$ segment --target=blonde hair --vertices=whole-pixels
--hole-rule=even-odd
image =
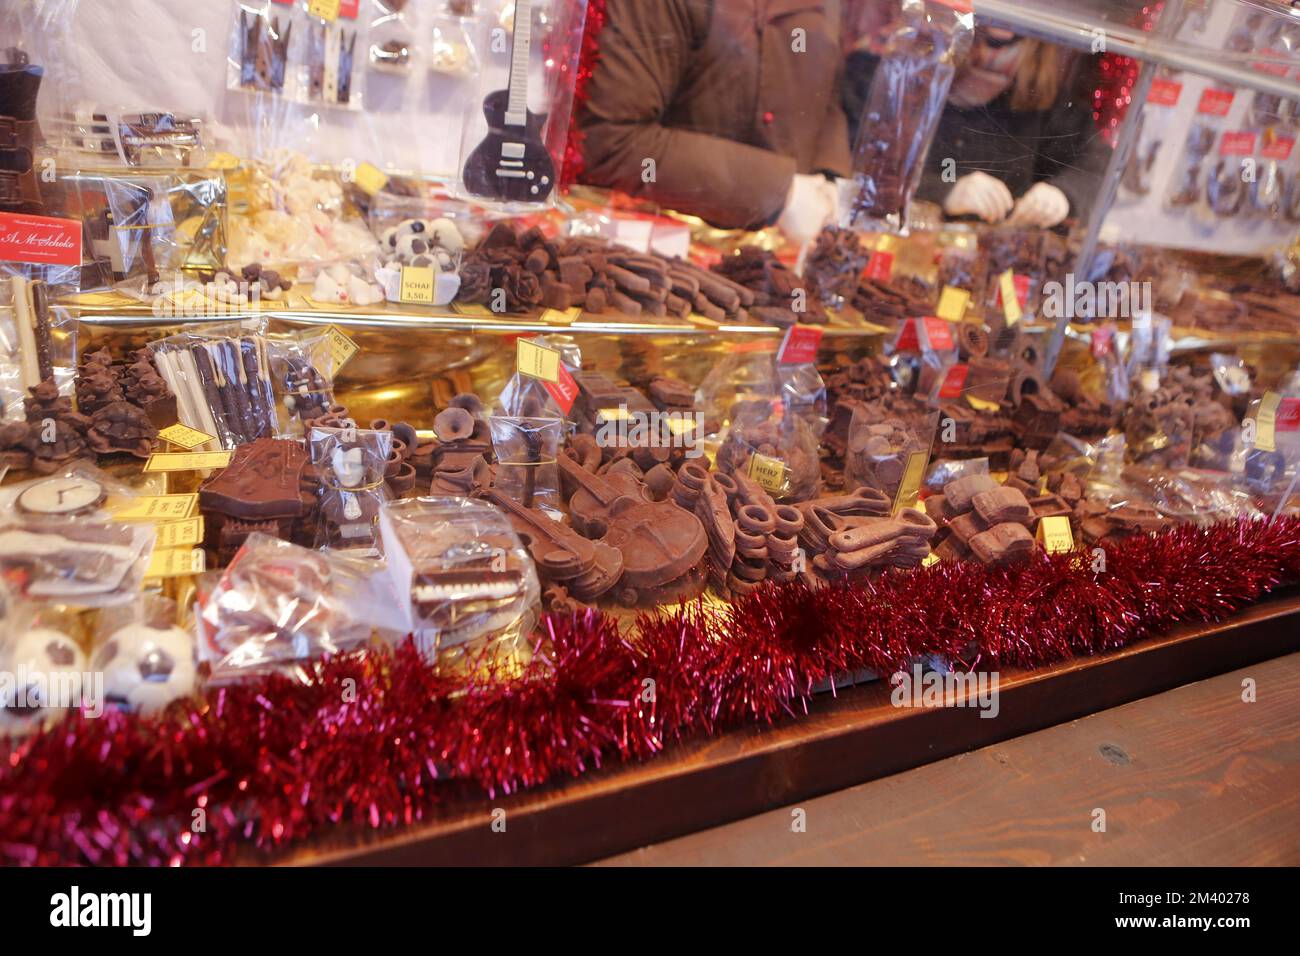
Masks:
[[[1026,37],[1021,39],[1022,48],[1019,62],[1014,76],[1011,103],[1013,110],[1049,110],[1056,101],[1060,88],[1063,63],[1059,47],[1033,38]]]

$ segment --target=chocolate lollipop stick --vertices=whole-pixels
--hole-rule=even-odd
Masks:
[[[51,340],[49,318],[49,296],[47,284],[39,279],[28,283],[28,293],[36,345],[39,374],[42,381],[54,376],[54,370],[52,361]]]
[[[37,341],[31,315],[27,288],[28,284],[26,278],[15,276],[10,279],[13,308],[18,338],[21,381],[22,386],[26,389],[34,388],[41,383]]]

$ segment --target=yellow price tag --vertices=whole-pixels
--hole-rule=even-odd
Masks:
[[[620,421],[630,421],[633,415],[625,405],[614,408],[599,409],[597,417],[599,421],[613,422]]]
[[[206,568],[205,551],[197,548],[166,548],[153,550],[145,575],[146,579],[156,579],[201,574]]]
[[[343,366],[359,351],[359,347],[353,339],[336,326],[330,324],[325,331],[321,343],[318,347],[323,356],[324,362],[332,367],[332,374],[336,375]]]
[[[172,444],[190,450],[209,442],[215,441],[216,437],[178,422],[158,432],[159,437]]]
[[[472,317],[500,318],[499,314],[494,312],[485,305],[478,303],[455,303],[455,310],[462,315]]]
[[[228,467],[234,455],[233,449],[207,452],[163,452],[151,454],[142,471],[149,473],[218,469]]]
[[[404,266],[401,270],[401,274],[399,300],[403,303],[433,305],[435,296],[435,286],[436,276],[433,267],[424,267]]]
[[[968,403],[973,408],[979,411],[998,411],[1001,406],[997,403],[968,394],[965,397]]]
[[[155,528],[155,550],[197,546],[202,543],[204,535],[204,518],[200,515],[180,521],[170,521],[157,524]]]
[[[560,352],[525,338],[519,338],[517,342],[517,369],[520,374],[553,383],[559,382]]]
[[[719,328],[722,324],[697,313],[691,312],[688,317],[688,321],[693,324],[711,328]]]
[[[550,309],[544,310],[540,318],[544,321],[559,324],[569,325],[582,316],[582,310],[580,307],[572,307],[566,310]]]
[[[172,521],[190,517],[197,511],[199,503],[199,494],[184,494],[145,496],[125,501],[121,507],[110,507],[112,519],[120,521]]]
[[[971,295],[969,291],[950,286],[945,286],[941,293],[937,308],[937,316],[947,321],[956,322],[962,321],[968,306]]]
[[[1024,315],[1020,304],[1013,271],[1008,268],[999,278],[999,286],[1006,324],[1009,328],[1019,322]]]
[[[932,551],[923,558],[921,562],[921,567],[929,567],[939,563],[940,561],[939,557]]]
[[[1040,519],[1036,537],[1038,542],[1047,553],[1051,554],[1071,551],[1075,548],[1070,521],[1067,516],[1050,516]]]
[[[766,490],[775,493],[783,491],[786,483],[786,467],[783,462],[778,459],[765,455],[754,453],[751,458],[748,470],[748,476]]]
[[[355,181],[360,189],[372,196],[377,194],[384,189],[388,182],[388,176],[372,164],[368,162],[362,162],[355,170]]]
[[[1254,448],[1261,451],[1270,452],[1276,451],[1276,424],[1277,414],[1282,398],[1279,394],[1270,391],[1263,394],[1255,413],[1255,425]]]
[[[896,495],[892,512],[896,514],[905,508],[913,507],[917,504],[928,458],[928,452],[914,452],[909,455]]]
[[[308,11],[310,15],[321,19],[327,22],[333,22],[338,19],[341,0],[309,0]]]

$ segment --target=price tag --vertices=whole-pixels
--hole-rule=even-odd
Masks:
[[[433,305],[435,297],[435,284],[436,278],[434,270],[431,266],[425,267],[403,266],[401,270],[399,299],[401,303]]]
[[[937,308],[938,317],[947,321],[956,322],[962,321],[968,306],[970,298],[970,291],[950,286],[945,286],[942,290]]]
[[[783,492],[786,482],[786,467],[782,461],[772,457],[756,453],[752,455],[748,469],[748,476],[766,490],[775,493]]]
[[[927,452],[912,452],[908,458],[904,473],[896,494],[893,509],[895,515],[905,508],[914,507],[918,501],[927,462],[929,457]]]
[[[1277,414],[1282,400],[1280,395],[1270,391],[1263,394],[1255,413],[1256,432],[1253,447],[1261,451],[1272,452],[1276,451],[1276,434]]]
[[[823,331],[820,327],[794,325],[787,330],[777,354],[777,362],[783,364],[809,364],[815,362],[818,349],[823,337]]]
[[[1040,546],[1049,554],[1074,551],[1074,541],[1069,517],[1062,515],[1045,517],[1039,520],[1036,538]]]
[[[996,412],[1001,408],[999,403],[967,394],[965,397],[968,403],[973,408],[979,411],[985,411]]]
[[[930,349],[937,351],[949,351],[956,348],[951,325],[945,320],[932,316],[926,316],[921,321],[926,341]]]
[[[937,395],[939,399],[956,399],[960,397],[964,388],[969,372],[969,366],[963,362],[951,366],[947,369],[941,382]]]
[[[543,382],[544,387],[554,400],[564,416],[569,414],[578,395],[579,391],[576,381],[566,367],[561,364],[558,368],[557,382]]]
[[[158,432],[158,436],[164,440],[187,450],[191,450],[209,442],[216,441],[216,437],[178,423]]]
[[[553,383],[559,383],[561,364],[561,356],[557,350],[541,345],[530,339],[521,338],[517,340],[517,369],[520,374]]]
[[[227,152],[220,152],[211,158],[208,164],[208,168],[216,170],[227,171],[233,170],[239,168],[240,164],[239,158],[232,154]]]
[[[1011,269],[1007,269],[999,278],[999,291],[1007,327],[1015,325],[1023,318],[1023,312],[1020,300],[1017,278]]]
[[[199,515],[180,521],[163,522],[156,525],[155,550],[188,547],[193,547],[202,543],[204,535],[204,518]]]
[[[1091,334],[1091,352],[1094,358],[1100,360],[1113,350],[1115,329],[1113,325],[1107,324],[1099,328],[1093,330]]]
[[[339,371],[359,350],[359,346],[349,336],[336,326],[330,325],[325,331],[319,348],[322,352],[326,363],[332,367],[333,375],[337,375]]]
[[[616,408],[611,408],[599,409],[597,417],[598,422],[606,422],[631,421],[632,415],[627,406],[620,406]]]
[[[498,318],[499,315],[491,310],[485,305],[478,303],[456,303],[454,306],[457,312],[464,316],[486,318]]]
[[[204,452],[161,452],[150,455],[142,470],[147,473],[155,473],[219,469],[228,467],[234,455],[234,450],[223,450]]]
[[[151,556],[145,575],[146,579],[155,579],[201,574],[206,568],[205,551],[197,548],[166,548],[155,549]]]
[[[574,306],[566,310],[550,309],[544,310],[541,316],[542,321],[558,324],[569,325],[581,317],[582,313],[581,307]]]
[[[383,190],[388,182],[388,176],[372,164],[368,162],[362,162],[355,170],[355,181],[359,188],[369,195],[374,196]]]
[[[939,557],[932,551],[923,558],[921,562],[921,567],[925,568],[939,563],[940,561]]]
[[[328,22],[334,22],[339,18],[341,0],[308,0],[308,14]]]
[[[128,500],[120,508],[110,508],[113,520],[124,521],[171,521],[188,518],[197,511],[199,503],[199,494],[187,494],[146,496]]]
[[[871,256],[864,271],[864,277],[868,279],[883,282],[887,282],[891,279],[894,265],[894,253],[885,251],[874,251]]]

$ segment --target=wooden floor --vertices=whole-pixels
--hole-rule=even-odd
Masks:
[[[842,791],[602,860],[598,865],[1300,865],[1300,654],[1292,654]],[[1254,680],[1256,703],[1243,702],[1243,680]],[[1104,811],[1105,832],[1094,832],[1097,811]],[[794,832],[801,810],[805,832]]]

